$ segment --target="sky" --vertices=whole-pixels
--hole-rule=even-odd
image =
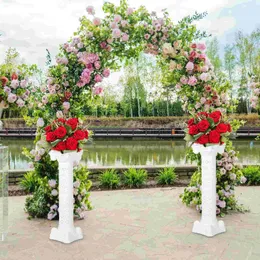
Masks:
[[[9,47],[15,47],[20,53],[27,63],[34,63],[43,68],[46,60],[46,47],[54,58],[57,53],[59,45],[67,41],[79,25],[79,17],[86,14],[86,6],[93,5],[96,11],[96,16],[102,18],[102,11],[101,7],[105,0],[0,0],[0,41],[0,63],[2,62],[6,51]],[[152,0],[128,0],[130,7],[137,7],[143,4],[150,11],[156,11],[159,15],[162,9],[167,8],[172,20],[176,22],[185,16],[194,14],[195,11],[202,12],[207,11],[209,15],[197,24],[198,28],[204,30],[219,38],[222,51],[225,44],[230,43],[234,38],[234,31],[241,30],[248,34],[260,24],[260,0],[162,0],[158,1]],[[109,0],[113,3],[118,4],[120,0]]]

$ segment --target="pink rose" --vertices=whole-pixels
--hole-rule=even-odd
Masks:
[[[122,20],[121,23],[122,27],[124,27],[128,25],[128,22],[126,20]]]
[[[203,72],[199,77],[202,81],[206,81],[205,82],[209,80],[210,77],[208,73]]]
[[[180,80],[181,83],[183,84],[187,84],[188,83],[188,79],[184,76],[182,76]]]
[[[129,7],[127,10],[126,14],[129,15],[131,15],[134,11],[134,9]]]
[[[118,28],[118,24],[115,22],[111,22],[110,24],[110,28],[113,29]]]
[[[95,17],[93,20],[93,24],[96,26],[100,25],[101,23],[101,22],[100,18]]]
[[[64,102],[63,105],[63,107],[65,110],[69,110],[70,108],[70,103],[68,102]]]
[[[197,82],[197,80],[195,76],[191,76],[190,78],[189,76],[188,85],[193,86],[195,86]]]
[[[121,39],[123,40],[121,41],[125,41],[125,42],[129,40],[129,35],[125,33],[123,34]]]
[[[94,65],[96,69],[100,69],[101,66],[99,61],[96,61],[94,64]]]
[[[107,43],[111,44],[113,41],[113,39],[111,38],[109,39],[107,39]]]
[[[209,68],[208,67],[207,65],[206,65],[202,67],[201,70],[203,72],[207,72]]]
[[[119,29],[115,28],[116,29],[113,29],[112,33],[112,37],[115,38],[119,38],[121,35],[121,31]]]
[[[94,88],[93,91],[93,92],[95,95],[99,95],[103,92],[103,88],[99,86],[98,86]]]
[[[102,76],[98,74],[94,76],[96,77],[94,78],[95,82],[101,82],[102,80]]]
[[[105,77],[109,77],[110,73],[110,70],[109,69],[105,69],[103,72],[103,76]]]
[[[88,6],[86,9],[86,11],[89,13],[87,14],[94,15],[95,14],[94,7],[92,6]]]
[[[198,49],[202,51],[206,50],[206,47],[205,43],[198,43],[197,46]]]
[[[144,37],[147,41],[150,37],[150,35],[149,34],[145,34]]]
[[[104,49],[106,48],[107,44],[106,42],[101,42],[100,45],[101,48]]]
[[[121,21],[121,16],[117,14],[117,15],[114,16],[114,22],[118,23],[119,22]]]
[[[188,71],[192,71],[194,68],[194,64],[192,62],[188,62],[186,66],[186,70]]]

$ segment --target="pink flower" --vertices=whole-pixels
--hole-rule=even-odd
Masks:
[[[80,87],[81,87],[85,86],[85,82],[81,79],[77,82],[77,86]]]
[[[124,27],[128,25],[128,22],[126,20],[122,20],[121,23],[122,27]]]
[[[206,98],[205,97],[201,97],[200,102],[202,104],[204,104],[206,102]]]
[[[101,48],[104,49],[106,48],[107,44],[106,42],[101,42],[100,45]]]
[[[225,208],[226,206],[226,202],[224,201],[219,200],[217,204],[220,208]]]
[[[4,88],[4,92],[8,94],[11,93],[11,89],[9,87],[5,86]]]
[[[64,102],[63,105],[63,107],[65,110],[69,110],[70,108],[70,103],[68,102]]]
[[[93,65],[90,63],[86,65],[86,68],[91,72],[94,70]]]
[[[240,183],[244,184],[247,180],[247,178],[243,176],[240,178]]]
[[[93,91],[93,92],[95,95],[99,95],[103,92],[103,88],[99,86],[98,86],[94,88]]]
[[[144,37],[147,41],[150,37],[150,35],[149,34],[145,34]]]
[[[109,77],[110,73],[110,70],[109,69],[105,69],[103,72],[103,76],[105,77]]]
[[[11,86],[14,90],[15,89],[19,86],[19,81],[14,79],[14,80],[11,81]]]
[[[194,64],[192,62],[188,62],[186,66],[186,70],[188,71],[192,71],[194,68]]]
[[[190,78],[189,76],[188,85],[193,86],[195,86],[197,82],[197,80],[195,76],[191,76]]]
[[[113,41],[112,37],[111,39],[110,37],[108,40],[107,38],[107,43],[111,44]]]
[[[93,23],[96,27],[97,26],[101,24],[101,19],[96,17],[93,19]]]
[[[26,88],[28,83],[28,81],[26,80],[22,80],[20,81],[20,85],[22,88]]]
[[[16,102],[19,108],[20,107],[24,107],[25,103],[20,97]]]
[[[121,39],[123,40],[121,41],[125,41],[125,42],[129,40],[129,35],[125,33],[123,34]]]
[[[112,33],[112,37],[115,38],[119,38],[121,35],[121,31],[119,29],[115,28],[116,29],[113,29]]]
[[[134,11],[134,9],[129,7],[127,10],[126,14],[129,15],[131,15]]]
[[[112,48],[109,44],[106,48],[106,50],[110,52],[112,49]]]
[[[100,69],[101,66],[99,61],[96,61],[94,64],[94,65],[96,69]]]
[[[207,65],[206,65],[202,67],[201,70],[203,72],[207,72],[209,69]]]
[[[114,29],[118,28],[118,24],[115,22],[111,22],[110,24],[110,28],[113,29]]]
[[[207,73],[203,72],[199,77],[202,81],[206,81],[205,82],[209,80],[210,75]]]
[[[198,49],[202,51],[206,50],[206,47],[205,43],[198,43],[197,46]]]
[[[199,55],[199,59],[206,61],[206,57],[207,59],[206,54],[203,53]]]
[[[89,13],[87,14],[94,15],[95,14],[94,7],[92,6],[88,6],[86,9],[86,11]]]
[[[188,83],[188,79],[184,76],[182,76],[180,80],[181,83],[183,84],[187,84]]]
[[[102,76],[98,74],[94,76],[96,77],[94,78],[95,82],[101,82],[102,80]]]
[[[117,23],[121,21],[121,16],[117,14],[114,16],[114,22],[116,22]]]

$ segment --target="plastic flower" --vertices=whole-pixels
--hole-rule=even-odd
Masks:
[[[44,122],[43,118],[39,118],[37,121],[37,127],[43,127],[44,126]]]

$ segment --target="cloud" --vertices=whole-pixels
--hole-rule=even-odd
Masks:
[[[4,54],[8,47],[16,47],[28,63],[35,63],[43,67],[45,63],[46,48],[48,48],[54,57],[57,53],[60,45],[70,38],[79,25],[79,17],[86,15],[86,5],[92,5],[96,8],[96,17],[102,17],[103,13],[101,7],[105,0],[44,0],[40,1],[32,0],[0,0],[0,26],[2,34],[0,37],[0,60],[3,60]],[[220,0],[216,1],[204,0],[171,0],[173,1],[165,0],[156,1],[146,0],[129,0],[129,6],[136,7],[142,5],[146,6],[149,11],[155,11],[159,13],[162,9],[167,8],[172,18],[176,22],[187,15],[192,14],[196,11],[202,12],[209,11],[209,16],[198,24],[199,28],[206,29],[217,35],[222,34],[230,28],[237,25],[232,15],[225,17],[218,17],[219,12],[224,8],[232,8],[234,5],[247,2],[247,0]],[[120,0],[111,0],[114,4],[119,4]]]

